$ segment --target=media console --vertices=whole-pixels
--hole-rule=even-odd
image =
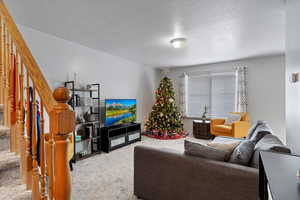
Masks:
[[[109,153],[111,151],[130,144],[139,141],[141,141],[141,124],[139,123],[127,123],[129,124],[115,125],[117,126],[102,127],[101,130],[101,140],[102,144],[101,147],[102,151]]]

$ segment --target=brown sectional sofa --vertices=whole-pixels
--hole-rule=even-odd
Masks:
[[[275,136],[267,133],[256,145],[254,154],[249,166],[243,166],[226,162],[216,161],[188,155],[173,150],[163,149],[159,149],[143,146],[136,146],[134,153],[134,194],[144,200],[258,200],[258,194],[259,173],[257,168],[259,151],[278,151],[282,153],[288,153],[291,151]],[[226,142],[237,139],[222,137],[217,137],[215,140]]]

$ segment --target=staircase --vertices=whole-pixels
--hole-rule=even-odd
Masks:
[[[56,89],[52,92],[37,63],[31,53],[17,27],[4,4],[3,0],[0,0],[0,200],[24,200],[28,199],[37,200],[71,200],[71,180],[69,164],[72,154],[72,148],[70,144],[71,134],[74,130],[75,124],[75,115],[73,111],[67,104],[70,97],[69,91],[65,88],[61,87]],[[48,124],[49,130],[45,129],[45,124]]]
[[[19,157],[9,151],[9,145],[10,141],[9,136],[9,129],[4,127],[0,125],[0,199],[7,200],[5,199],[18,200],[31,200],[31,191],[26,190],[26,185],[22,184],[22,180],[20,178],[20,168]],[[3,117],[3,112],[0,107],[0,120],[2,115]]]
[[[3,126],[3,105],[0,105],[0,199],[23,200],[31,200],[31,191],[26,190],[26,185],[22,184],[22,180],[20,178],[20,168],[19,157],[14,154],[10,152],[9,147],[10,140],[9,136],[10,130]]]

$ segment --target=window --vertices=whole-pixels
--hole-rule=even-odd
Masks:
[[[211,84],[210,77],[205,75],[201,76],[191,77],[188,78],[188,88],[187,92],[188,96],[187,101],[188,99],[187,108],[187,115],[193,117],[199,117],[201,112],[202,115],[202,113],[205,105],[209,106],[211,101]]]
[[[212,89],[211,92],[211,113],[210,113],[212,117],[223,117],[227,116],[229,112],[231,112],[235,111],[235,84],[236,80],[234,74],[228,74],[224,75],[213,75],[211,78]]]
[[[235,111],[235,90],[236,78],[234,72],[228,72],[226,73],[204,74],[196,76],[189,76],[187,86],[187,117],[201,117],[204,110],[205,104],[208,108],[208,116],[213,117],[225,117],[230,112]]]

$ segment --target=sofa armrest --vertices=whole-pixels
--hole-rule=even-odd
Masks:
[[[201,199],[220,200],[257,200],[258,194],[258,170],[253,168],[233,164],[224,162],[215,161],[197,157],[185,155],[184,153],[151,148],[152,147],[136,146],[134,152],[134,194],[142,198],[149,200],[165,199],[180,200],[196,200]]]
[[[233,137],[240,138],[246,137],[250,128],[250,126],[251,126],[249,122],[245,121],[239,121],[237,122],[233,122],[232,127]]]

